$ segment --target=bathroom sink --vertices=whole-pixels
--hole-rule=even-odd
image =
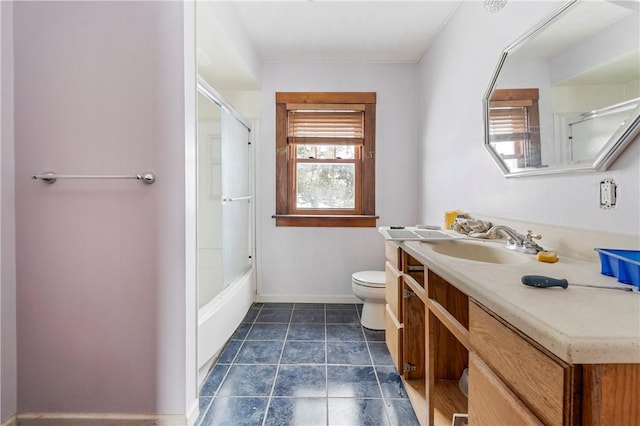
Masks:
[[[511,251],[496,243],[464,240],[450,240],[433,244],[432,250],[439,254],[466,260],[489,263],[500,264],[511,264],[524,263],[531,260],[530,255]]]

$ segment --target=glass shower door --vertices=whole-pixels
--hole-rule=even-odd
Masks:
[[[197,188],[198,205],[197,210],[198,242],[198,304],[201,309],[215,298],[222,291],[251,268],[252,205],[253,201],[252,193],[250,161],[249,128],[225,107],[217,103],[205,92],[198,91],[197,168],[198,183]]]
[[[222,243],[223,247],[222,258],[222,285],[224,289],[235,280],[244,274],[251,266],[251,206],[253,202],[250,181],[250,158],[249,129],[231,114],[224,106],[222,112]]]
[[[198,201],[197,212],[197,232],[198,248],[197,261],[198,305],[200,309],[213,299],[223,289],[222,280],[223,261],[222,256],[223,247],[222,240],[222,207],[221,203],[222,187],[222,108],[198,91],[197,157],[197,197]]]
[[[249,142],[250,124],[210,86],[198,76],[197,182],[197,277],[198,299],[198,338],[197,359],[199,380],[203,380],[213,360],[241,322],[252,303],[255,292],[255,276],[252,272],[253,225],[254,215],[253,209],[252,158]]]

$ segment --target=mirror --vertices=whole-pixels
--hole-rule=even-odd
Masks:
[[[573,1],[567,3],[504,50],[483,100],[485,136],[485,146],[506,177],[514,177],[546,174],[605,170],[634,138],[640,131],[640,32],[639,2],[631,1]]]

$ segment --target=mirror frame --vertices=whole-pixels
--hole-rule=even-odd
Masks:
[[[542,168],[527,168],[510,170],[500,156],[492,147],[490,143],[489,126],[489,101],[504,63],[510,53],[516,50],[528,40],[536,35],[577,4],[581,0],[570,0],[542,21],[504,49],[483,98],[484,146],[503,173],[506,178],[569,173],[605,171],[640,132],[640,104],[624,126],[615,132],[596,157],[592,164],[573,166],[564,165]]]

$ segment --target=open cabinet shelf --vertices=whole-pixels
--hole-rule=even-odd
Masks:
[[[437,426],[450,426],[452,419],[454,413],[467,413],[467,399],[459,389],[457,380],[439,380],[435,382],[433,394],[434,415],[433,424]],[[417,417],[421,422],[421,424],[427,424],[428,412],[428,406],[426,392],[426,379],[413,379],[407,380],[403,377],[402,381],[408,396],[411,402]]]
[[[434,405],[434,425],[439,426],[450,426],[454,413],[467,413],[467,399],[459,388],[458,380],[436,380],[434,387],[433,403]]]

